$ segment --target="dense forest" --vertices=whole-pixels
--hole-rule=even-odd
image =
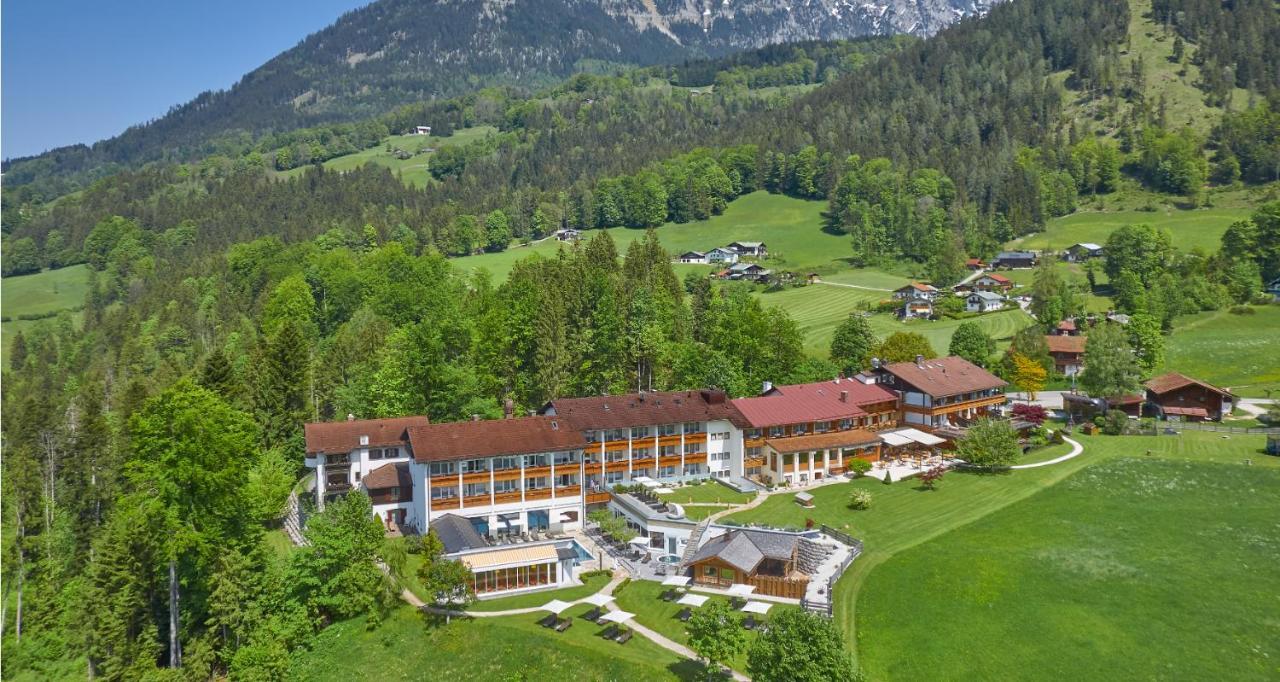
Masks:
[[[1157,3],[1157,12],[1206,60],[1247,72],[1254,106],[1224,113],[1209,137],[1168,127],[1118,62],[1130,16],[1124,3],[1052,0],[1009,3],[930,39],[807,45],[735,59],[572,78],[532,95],[496,88],[411,106],[378,118],[262,136],[194,163],[159,163],[110,175],[56,201],[39,182],[4,188],[5,274],[86,262],[92,278],[81,321],[66,313],[13,338],[4,380],[4,675],[122,679],[278,679],[287,675],[290,654],[330,621],[387,609],[394,595],[374,561],[399,565],[357,495],[311,520],[307,548],[280,559],[263,538],[299,473],[301,424],[308,419],[424,413],[436,421],[497,414],[507,398],[523,411],[556,396],[716,385],[743,396],[761,383],[827,378],[846,366],[805,357],[796,323],[738,286],[677,279],[654,233],[633,241],[623,256],[607,233],[592,233],[554,257],[521,260],[505,281],[459,273],[446,257],[497,249],[562,228],[641,228],[714,216],[741,193],[763,190],[827,202],[827,230],[847,235],[859,263],[912,261],[942,282],[958,277],[964,255],[989,256],[1005,242],[1128,180],[1195,204],[1209,187],[1275,180],[1280,163],[1274,17],[1245,2],[1209,10],[1193,0]],[[1230,228],[1219,253],[1177,253],[1156,228],[1125,228],[1109,241],[1117,305],[1163,326],[1179,313],[1247,300],[1264,277],[1280,276],[1280,208],[1273,202]],[[418,190],[375,165],[339,173],[312,162],[371,145],[426,116],[443,130],[491,125],[497,133],[431,159],[432,182]],[[1098,136],[1063,112],[1068,95],[1133,104],[1116,137]],[[1079,293],[1043,274],[1035,286],[1046,319],[1079,310]],[[1245,18],[1256,26],[1260,63],[1225,46],[1218,32]],[[277,176],[281,150],[308,152],[307,168],[287,180]],[[714,93],[696,94],[672,84],[715,83]]]

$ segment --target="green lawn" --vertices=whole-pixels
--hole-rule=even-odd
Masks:
[[[1211,252],[1216,251],[1220,245],[1221,236],[1232,222],[1249,216],[1253,211],[1247,208],[1234,206],[1183,210],[1164,206],[1156,212],[1134,211],[1083,211],[1050,220],[1043,232],[1033,234],[1012,243],[1018,247],[1039,250],[1048,249],[1060,251],[1078,242],[1105,244],[1110,233],[1124,225],[1144,223],[1167,228],[1172,234],[1175,247],[1184,251],[1199,247]]]
[[[1247,397],[1263,397],[1266,389],[1280,389],[1280,305],[1254,306],[1255,315],[1237,315],[1224,310],[1202,313],[1177,319],[1173,333],[1166,340],[1166,358],[1164,371],[1177,371],[1220,386],[1229,387],[1237,394]]]
[[[685,518],[695,521],[700,521],[711,515],[729,508],[736,505],[726,505],[720,506],[684,506]]]
[[[356,679],[399,680],[526,680],[530,681],[667,680],[693,680],[701,671],[700,665],[669,652],[638,636],[623,646],[598,636],[604,628],[581,620],[561,634],[536,625],[537,615],[453,620],[449,625],[405,606],[394,610],[383,624],[370,630],[363,617],[337,623],[321,632],[309,650],[295,654],[289,677],[302,680],[343,682]],[[575,608],[568,615],[578,615]]]
[[[491,125],[457,130],[449,137],[409,135],[396,135],[387,137],[381,144],[355,153],[329,159],[322,164],[330,170],[346,171],[371,163],[384,166],[399,174],[405,183],[417,187],[422,187],[431,181],[427,166],[431,152],[417,153],[426,148],[438,149],[445,146],[466,144],[497,132]],[[278,173],[279,177],[292,177],[304,173],[306,165]],[[399,159],[391,152],[387,151],[387,146],[413,153],[409,159]]]
[[[852,251],[848,236],[828,234],[822,230],[822,213],[826,207],[826,202],[804,200],[759,191],[741,197],[730,203],[724,214],[702,221],[681,224],[669,223],[656,229],[663,246],[674,256],[688,250],[706,251],[736,241],[764,241],[771,256],[763,262],[767,267],[804,273],[818,272],[825,276],[841,276],[858,272],[846,262]],[[498,281],[504,279],[516,261],[533,253],[551,256],[563,245],[553,240],[547,240],[531,246],[515,246],[503,252],[456,258],[453,262],[462,270],[486,267]],[[644,236],[644,229],[612,228],[607,230],[616,242],[620,253],[625,253],[628,243]],[[689,271],[712,272],[712,266],[677,266],[677,274]],[[888,276],[900,286],[906,278]],[[584,238],[592,237],[596,231],[586,231]]]
[[[641,624],[671,639],[687,646],[688,638],[686,625],[675,617],[684,607],[673,602],[665,602],[659,597],[668,589],[657,582],[649,581],[632,581],[615,592],[617,606],[626,611],[636,614],[636,620]],[[744,672],[746,668],[746,655],[744,651],[728,663],[737,671]],[[785,610],[794,610],[800,607],[783,604],[775,604],[766,615],[765,620]],[[747,631],[748,647],[757,635],[755,631]],[[727,601],[725,597],[708,595],[711,601]]]
[[[1114,679],[1265,680],[1280,676],[1280,607],[1275,586],[1280,580],[1280,502],[1280,469],[1168,459],[1120,458],[1085,469],[1049,489],[947,535],[898,554],[868,576],[857,603],[860,662],[871,679]]]
[[[281,529],[273,529],[264,533],[264,541],[273,554],[280,558],[287,558],[294,550],[295,546],[285,531]]]
[[[660,493],[659,497],[665,500],[680,503],[687,503],[691,502],[704,503],[744,504],[750,501],[755,497],[755,493],[740,493],[722,484],[713,481],[709,481],[696,485],[682,486],[669,493]]]
[[[0,324],[0,343],[3,347],[2,357],[7,366],[11,335],[21,331],[27,331],[40,320],[18,320],[19,315],[36,315],[77,308],[84,304],[88,288],[88,265],[81,264],[29,275],[6,277],[0,284],[0,311],[8,320]]]
[[[996,475],[983,475],[954,472],[946,474],[935,491],[925,491],[911,479],[887,486],[870,478],[813,489],[815,508],[805,510],[795,505],[789,495],[779,495],[754,508],[728,516],[728,521],[803,527],[806,518],[841,529],[865,542],[865,552],[850,566],[836,588],[836,619],[845,633],[853,633],[855,620],[861,608],[858,601],[862,586],[875,569],[900,552],[953,531],[1034,494],[1095,463],[1126,455],[1140,455],[1148,451],[1158,456],[1207,462],[1236,464],[1249,457],[1258,465],[1280,468],[1280,460],[1259,455],[1265,439],[1260,436],[1222,438],[1220,434],[1190,431],[1180,436],[1144,437],[1077,436],[1085,449],[1081,456],[1056,465]],[[846,509],[847,497],[854,488],[865,488],[874,495],[871,509],[857,512]]]

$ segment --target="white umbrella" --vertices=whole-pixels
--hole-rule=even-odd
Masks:
[[[618,610],[616,611],[608,611],[602,618],[602,620],[618,623],[622,623],[634,617],[633,613]]]
[[[541,610],[549,611],[558,615],[558,614],[571,607],[572,604],[564,601],[558,600],[553,600],[540,607]]]
[[[691,578],[687,576],[671,576],[663,581],[662,586],[684,587],[686,586],[691,582]]]
[[[597,606],[602,607],[615,599],[610,595],[601,593],[597,593],[591,595],[583,600],[587,603]]]
[[[686,594],[677,601],[677,604],[691,606],[696,608],[701,606],[710,598],[706,596],[694,594]]]
[[[630,540],[630,544],[640,546],[638,547],[646,548],[649,546],[650,540],[647,536],[639,536]]]
[[[770,609],[772,605],[771,603],[756,601],[748,601],[741,610],[744,612],[759,614],[764,614]]]
[[[736,596],[746,596],[751,594],[756,588],[752,585],[739,583],[735,583],[728,588],[729,593]]]

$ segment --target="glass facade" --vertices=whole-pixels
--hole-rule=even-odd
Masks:
[[[478,594],[500,591],[557,584],[558,564],[553,562],[477,572],[473,574],[474,591]]]

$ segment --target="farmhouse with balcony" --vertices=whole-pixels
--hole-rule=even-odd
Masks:
[[[953,356],[929,360],[917,355],[916,361],[884,364],[873,371],[879,385],[897,390],[901,397],[902,422],[907,425],[919,425],[933,429],[964,427],[980,417],[988,415],[994,408],[1006,404],[1004,389],[1008,384],[998,377],[960,357]]]
[[[1055,334],[1044,336],[1050,357],[1054,360],[1055,371],[1066,376],[1074,376],[1083,369],[1086,338],[1082,336],[1075,336]]]
[[[985,313],[1003,309],[1005,300],[1004,296],[988,291],[974,291],[966,297],[966,312]]]
[[[893,298],[899,300],[909,300],[919,298],[934,302],[939,294],[939,290],[930,285],[914,281],[898,289],[893,292]]]
[[[708,587],[726,588],[734,584],[754,585],[758,594],[795,598],[804,596],[810,576],[800,570],[800,548],[804,539],[797,534],[749,529],[735,529],[706,541],[687,562],[695,584]]]
[[[1146,400],[1155,416],[1171,421],[1190,421],[1221,420],[1222,416],[1231,412],[1234,396],[1231,392],[1172,371],[1144,382]]]

